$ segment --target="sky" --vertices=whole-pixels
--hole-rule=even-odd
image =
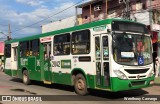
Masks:
[[[8,34],[8,24],[10,24],[11,30],[11,34],[12,38],[19,38],[33,35],[40,34],[41,32],[41,26],[51,22],[52,21],[56,21],[62,19],[60,18],[65,18],[76,15],[75,14],[75,7],[73,7],[57,15],[53,15],[67,8],[72,6],[78,2],[82,1],[81,3],[89,1],[90,0],[0,0],[0,40],[3,40],[1,39],[6,38],[6,34]],[[45,18],[52,16],[51,18],[47,19]],[[46,19],[45,21],[39,22],[39,21],[43,20]]]

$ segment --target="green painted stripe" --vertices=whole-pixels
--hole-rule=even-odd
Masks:
[[[115,92],[118,91],[129,90],[133,89],[137,89],[144,88],[150,86],[149,84],[151,83],[149,82],[154,80],[154,77],[146,78],[147,79],[135,80],[122,80],[118,78],[113,78],[112,76],[111,81],[111,85],[112,83],[111,88],[111,90]],[[137,83],[141,81],[145,81],[145,84],[144,85],[140,85],[130,86],[129,85],[133,83],[131,82],[136,82],[134,83],[138,82]]]
[[[17,74],[18,76],[17,72],[18,74],[17,70],[6,69],[5,71],[4,69],[5,74],[10,75],[8,76],[18,77]]]
[[[106,25],[107,24],[111,24],[112,21],[122,21],[133,22],[133,21],[128,20],[116,19],[104,19],[106,20],[101,20],[88,23],[77,26],[76,26],[69,28],[58,30],[42,34],[34,35],[35,36],[25,37],[20,39],[16,39],[8,41],[5,41],[6,44],[16,42],[28,40],[32,40],[36,39],[40,37],[51,36],[52,35],[61,34],[69,32],[81,30],[91,28],[97,26]],[[139,23],[137,22],[135,22],[135,23]]]
[[[72,85],[72,83],[71,78],[72,78],[71,74],[67,73],[69,74],[65,73],[53,73],[52,76],[52,80],[53,78],[52,82],[55,83],[68,85]]]
[[[4,70],[5,74],[6,74],[10,76],[12,76],[12,74],[11,69],[6,69]]]
[[[96,86],[95,87],[96,83],[95,85],[96,77],[95,75],[87,75],[88,87],[89,88],[90,88],[94,89]]]

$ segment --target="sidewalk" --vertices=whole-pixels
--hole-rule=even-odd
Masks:
[[[156,78],[155,78],[154,82],[156,85],[160,85],[160,76]]]

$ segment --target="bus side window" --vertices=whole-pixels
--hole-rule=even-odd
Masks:
[[[67,34],[63,34],[55,36],[54,39],[54,55],[69,55],[70,53],[70,35],[68,32]]]
[[[21,57],[28,56],[29,56],[30,52],[29,54],[29,41],[23,41],[25,42],[21,42],[20,44],[20,48],[21,54],[20,52],[21,56]]]
[[[90,31],[88,30],[84,30],[80,31],[74,32],[72,34],[72,54],[88,54],[90,51]]]
[[[47,48],[47,44],[44,44],[44,60],[47,60],[48,59]]]
[[[6,58],[10,58],[11,56],[11,44],[6,44],[5,47],[5,56]]]
[[[30,41],[30,56],[39,56],[39,39],[34,40]]]
[[[100,41],[99,37],[95,37],[95,53],[96,51],[95,55],[96,53],[96,58],[97,60],[100,59]]]
[[[103,36],[103,56],[104,60],[108,58],[109,57],[109,53],[108,42],[108,37],[107,36]]]

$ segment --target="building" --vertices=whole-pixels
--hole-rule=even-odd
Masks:
[[[72,27],[76,25],[76,16],[71,16],[73,17],[67,17],[69,18],[62,19],[58,21],[52,22],[48,24],[42,25],[42,33],[45,33],[53,31],[62,29]],[[78,20],[79,22],[77,23],[82,24],[82,20],[81,15],[78,16]]]
[[[107,18],[126,18],[126,17],[135,21],[141,22],[147,25],[151,31],[153,39],[154,51],[157,52],[158,50],[158,42],[160,42],[160,40],[158,40],[158,36],[160,29],[160,9],[159,11],[160,5],[160,0],[128,0],[130,2],[122,2],[127,0],[92,0],[85,3],[76,6],[76,16],[71,17],[57,21],[47,24],[42,26],[42,33],[51,32],[49,31],[59,30],[64,28],[68,28],[76,25],[80,25],[86,23],[95,21]],[[82,9],[82,14],[78,14],[78,10],[79,8]],[[160,48],[159,47],[159,52],[160,52]],[[159,54],[160,57],[160,53]]]
[[[160,44],[158,49],[158,42],[160,42],[160,40],[158,40],[158,34],[160,35],[159,30],[160,32],[160,0],[92,0],[85,3],[76,6],[76,12],[78,8],[81,8],[82,10],[82,15],[81,13],[82,20],[82,24],[99,20],[107,18],[125,18],[127,17],[135,21],[141,22],[147,25],[150,30],[150,31],[153,36],[152,40],[154,49],[154,52],[158,53],[159,52],[159,57],[160,55]],[[122,2],[124,1],[129,1],[127,2]],[[159,51],[158,50],[159,48]]]

